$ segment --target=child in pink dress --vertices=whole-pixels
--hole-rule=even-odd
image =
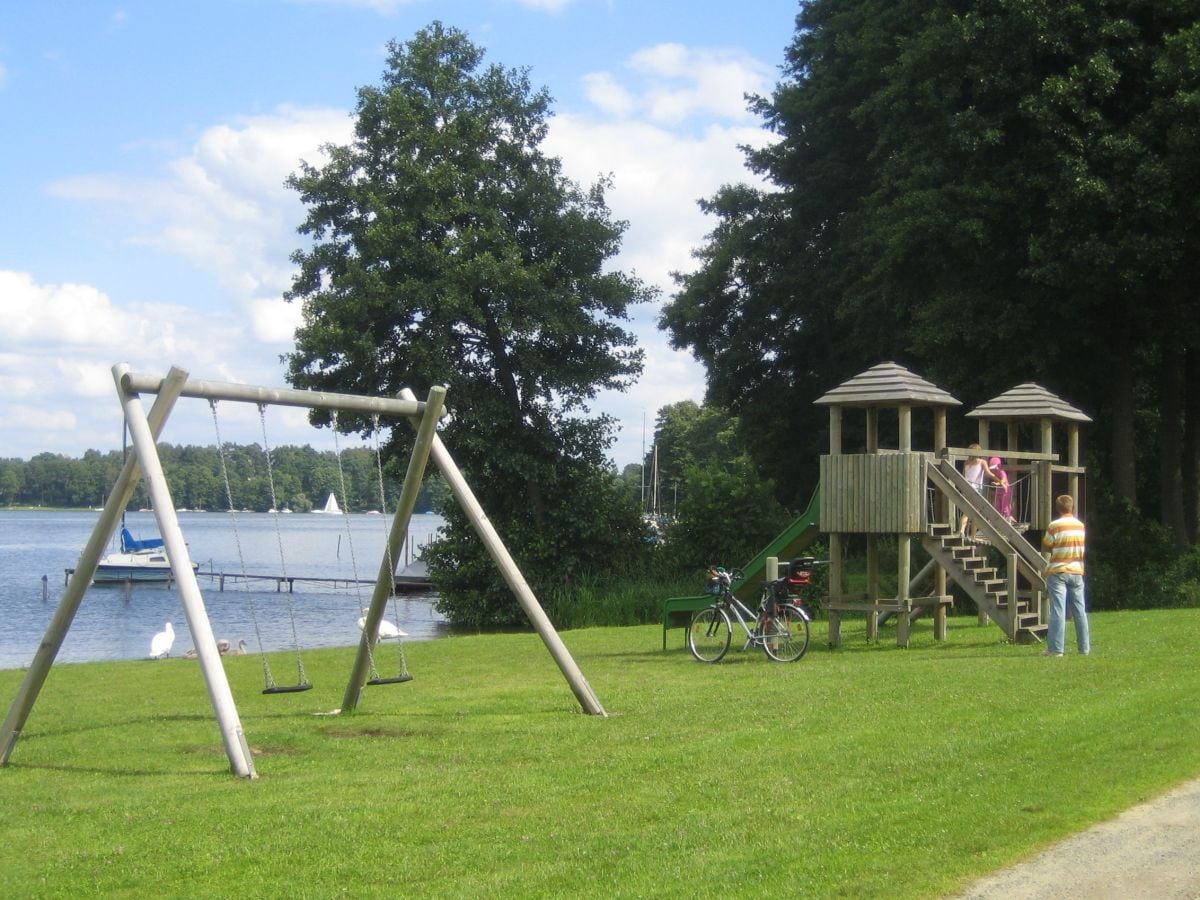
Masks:
[[[992,486],[993,492],[993,504],[997,510],[1007,521],[1012,522],[1013,490],[1006,472],[1002,466],[1002,460],[997,457],[992,457],[989,461],[988,467],[993,481]]]

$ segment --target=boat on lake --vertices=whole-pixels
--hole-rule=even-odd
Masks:
[[[162,538],[135,540],[128,528],[122,527],[120,551],[107,554],[99,560],[93,579],[94,583],[164,582],[171,580],[173,576]],[[193,571],[198,570],[198,563],[192,562]]]
[[[315,508],[311,511],[315,514],[342,514],[342,510],[339,505],[336,497],[334,493],[330,492],[323,508]]]
[[[424,560],[414,560],[393,575],[393,588],[395,593],[424,593],[432,590],[432,583]]]

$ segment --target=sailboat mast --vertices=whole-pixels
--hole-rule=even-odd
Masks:
[[[655,442],[653,450],[652,498],[652,510],[655,517],[657,518],[659,511],[658,469],[658,456],[657,443]]]
[[[643,422],[641,452],[640,463],[640,503],[641,511],[644,515],[647,509],[646,498],[646,471],[645,462],[646,418],[645,411],[643,411]]]

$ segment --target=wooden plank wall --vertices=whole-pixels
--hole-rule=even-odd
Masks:
[[[913,534],[925,531],[925,486],[924,463],[927,454],[887,452],[880,454],[823,455],[820,460],[820,487],[822,500],[820,528],[823,533]]]

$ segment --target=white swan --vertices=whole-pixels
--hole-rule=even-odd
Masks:
[[[400,629],[397,625],[386,619],[381,619],[378,630],[378,637],[380,640],[392,638],[398,638],[407,636],[407,633]],[[359,618],[357,625],[361,631],[365,628],[366,621],[366,617],[369,611],[367,608],[362,608],[363,616]]]
[[[166,621],[164,630],[155,634],[151,640],[150,651],[150,658],[164,658],[168,656],[171,648],[175,640],[175,633],[171,621]]]

